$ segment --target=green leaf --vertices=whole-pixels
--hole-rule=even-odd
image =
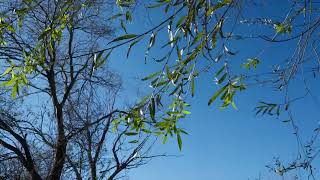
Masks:
[[[5,71],[6,72],[3,72],[0,76],[1,77],[2,77],[9,73],[13,70],[13,66],[8,67]]]
[[[145,81],[153,78],[161,74],[161,71],[160,71],[158,72],[157,72],[146,77],[141,80],[144,81]]]
[[[165,65],[166,74],[169,80],[170,79],[171,81],[171,73],[168,65]]]
[[[156,102],[157,106],[163,107],[162,103],[161,102],[161,95],[158,94],[156,97]]]
[[[189,135],[187,132],[182,129],[179,129],[180,132],[184,134]]]
[[[14,77],[12,78],[8,81],[1,84],[1,86],[6,86],[7,87],[11,86],[16,82],[17,78],[18,77]]]
[[[232,106],[235,110],[239,110],[238,109],[235,103],[234,102],[233,100],[231,104]]]
[[[28,85],[28,80],[25,74],[23,73],[21,73],[20,76],[21,80],[22,78],[22,82],[24,85]]]
[[[134,144],[138,143],[140,141],[136,140],[131,140],[133,141],[129,141],[129,143]]]
[[[100,67],[104,64],[111,54],[112,52],[112,50],[110,51],[109,52],[102,60],[100,60],[104,52],[100,52],[97,57],[96,60],[95,69]]]
[[[110,42],[115,42],[127,39],[131,39],[137,37],[137,35],[133,34],[128,34],[121,36],[117,38],[116,38]]]
[[[182,113],[184,114],[188,114],[187,115],[192,113],[186,110],[183,110]]]
[[[221,93],[225,91],[228,86],[229,85],[225,85],[225,86],[218,90],[210,99],[208,103],[209,106],[210,104],[211,106],[212,102],[214,102]]]
[[[11,91],[11,96],[14,100],[16,97],[19,92],[19,86],[18,82],[16,82],[13,87]]]
[[[158,83],[153,86],[155,87],[160,87],[168,83],[170,81],[166,80],[164,81],[158,82]]]
[[[49,27],[47,28],[42,32],[38,38],[38,40],[40,40],[44,38],[46,36],[51,32],[52,32],[52,29]]]
[[[195,85],[194,78],[192,75],[191,81],[191,85],[192,97],[194,96],[195,89]]]
[[[216,3],[213,7],[212,5],[208,10],[207,9],[206,16],[210,16],[214,11],[221,8],[226,5],[231,3],[233,1],[229,0],[225,0],[221,2],[217,4]]]
[[[167,43],[160,47],[163,48],[169,45],[173,46],[179,39],[181,37],[177,36],[175,37],[171,40],[167,42]]]
[[[182,63],[187,64],[194,59],[195,59],[198,54],[198,50],[194,50],[191,54],[191,55],[187,57],[187,59]]]
[[[148,108],[149,108],[150,115],[151,119],[155,122],[155,102],[154,98],[151,98],[151,101]]]
[[[188,16],[182,16],[178,21],[176,25],[176,28],[178,28],[186,18]]]
[[[122,21],[121,19],[120,23],[121,27],[126,34],[127,32],[127,30],[123,19]]]
[[[132,42],[129,47],[127,53],[127,59],[129,57],[132,47],[140,41],[140,38],[139,40]]]
[[[182,141],[180,133],[177,133],[177,140],[180,152],[182,149]]]
[[[180,51],[178,46],[176,46],[176,50],[177,54],[179,60],[182,61],[182,51],[181,49]]]
[[[251,69],[252,66],[254,70],[255,69],[256,69],[257,66],[260,62],[261,61],[257,58],[249,58],[246,63],[242,64],[242,67],[247,69]]]
[[[125,135],[130,136],[134,136],[138,134],[139,133],[133,132],[128,132],[124,133]]]
[[[168,138],[167,134],[166,134],[163,139],[163,144],[166,144],[167,140],[167,136]]]
[[[132,21],[132,16],[130,11],[127,11],[125,15],[126,17],[127,22],[128,21]]]
[[[223,73],[225,74],[219,79],[217,83],[220,84],[224,81],[227,76],[227,73]]]
[[[220,70],[216,73],[216,77],[220,75],[220,74],[225,68],[225,66],[222,66],[222,68],[220,68]]]
[[[199,32],[195,38],[194,37],[192,44],[191,42],[191,46],[192,46],[198,42],[202,37],[204,34],[204,32],[200,32],[200,34]]]
[[[147,129],[142,129],[142,131],[148,134],[151,134],[153,132]]]
[[[275,25],[274,23],[274,27],[276,31],[276,33],[279,33],[280,34],[285,32],[285,25],[280,23],[276,23]]]
[[[150,94],[146,96],[139,102],[138,106],[137,104],[138,108],[140,106],[144,106],[144,105],[151,96],[151,94]]]

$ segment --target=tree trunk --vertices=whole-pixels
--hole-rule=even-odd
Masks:
[[[49,178],[51,180],[59,180],[61,176],[63,168],[65,162],[66,152],[67,141],[65,136],[64,127],[63,118],[62,107],[61,109],[60,105],[56,105],[56,113],[57,129],[58,133],[57,138],[56,149],[54,162],[50,173]]]
[[[97,180],[96,168],[96,164],[94,163],[92,163],[91,166],[91,172],[92,180]]]
[[[31,179],[34,180],[42,180],[41,176],[34,170],[31,172],[30,171],[31,175]]]

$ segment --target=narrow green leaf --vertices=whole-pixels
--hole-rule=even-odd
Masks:
[[[171,81],[171,73],[168,65],[165,65],[166,74],[169,80],[170,79]]]
[[[225,74],[219,79],[217,83],[220,84],[224,81],[227,76],[227,73],[223,73]]]
[[[9,73],[13,70],[13,66],[11,66],[7,68],[0,76],[1,77],[2,77]]]
[[[182,149],[182,141],[180,133],[177,133],[177,140],[180,152]]]
[[[208,103],[208,105],[212,105],[210,104],[215,101],[218,96],[223,92],[225,91],[228,86],[229,85],[225,85],[225,86],[218,90],[210,99]]]
[[[195,81],[193,76],[192,75],[191,82],[191,90],[192,94],[191,92],[192,96],[193,97],[194,97],[195,87]]]
[[[163,138],[163,144],[166,144],[167,140],[167,136],[168,138],[167,133]]]
[[[143,132],[150,134],[153,132],[147,129],[142,129]]]
[[[195,59],[198,54],[198,50],[194,50],[191,54],[192,55],[188,56],[188,58],[182,63],[187,64],[194,59]]]
[[[112,53],[112,49],[111,51],[109,51],[107,55],[101,60],[100,60],[103,53],[104,52],[99,53],[99,54],[96,61],[95,68],[99,68],[100,67],[104,64],[111,54]]]
[[[221,73],[225,68],[225,66],[222,66],[216,74],[216,77],[220,75]]]
[[[12,77],[14,78],[10,78],[12,79],[8,81],[3,83],[3,85],[8,87],[11,86],[16,82],[17,78],[18,77]]]
[[[182,129],[179,129],[180,132],[184,134],[189,135],[187,132]]]
[[[129,47],[127,53],[127,59],[129,57],[132,47],[140,41],[140,38],[139,40],[132,42]]]
[[[147,101],[151,96],[151,94],[150,94],[146,96],[139,102],[138,106],[137,104],[138,108],[140,106],[144,106]]]
[[[49,28],[47,28],[42,32],[38,38],[38,40],[41,40],[51,32],[52,32],[52,30],[49,26]]]
[[[167,79],[166,81],[162,81],[154,85],[156,86],[153,87],[160,87],[168,83],[169,81]]]
[[[187,115],[192,113],[186,110],[183,110],[182,113],[184,114],[188,114]]]
[[[139,133],[133,132],[128,132],[124,133],[125,135],[130,136],[134,136],[138,134]]]
[[[115,42],[127,39],[131,39],[137,37],[137,35],[133,34],[128,34],[121,36],[117,38],[116,38],[110,42]]]
[[[182,84],[180,84],[182,83],[178,84],[174,90],[169,94],[170,96],[175,94],[181,87]]]
[[[132,15],[130,11],[127,11],[125,15],[127,21],[132,21]]]
[[[153,78],[161,74],[161,71],[160,71],[158,72],[157,72],[146,77],[141,80],[144,81],[145,81]]]
[[[204,34],[204,32],[200,32],[200,34],[199,32],[195,38],[194,37],[192,44],[191,42],[191,46],[192,46],[198,42],[202,37]]]
[[[231,104],[232,106],[235,110],[239,110],[238,109],[235,103],[234,102],[233,100]]]
[[[140,141],[136,140],[131,140],[133,141],[129,141],[129,143],[134,144],[138,143]]]
[[[120,23],[121,27],[126,34],[127,32],[126,26],[124,20],[121,20]]]
[[[153,98],[152,97],[149,105],[149,110],[151,119],[155,122],[155,99]]]
[[[176,28],[178,28],[186,18],[188,16],[182,16],[178,21],[176,25]]]
[[[18,82],[16,82],[13,87],[11,91],[11,96],[14,100],[16,97],[19,92],[19,86]]]

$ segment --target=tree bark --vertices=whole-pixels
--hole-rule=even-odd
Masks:
[[[61,176],[65,161],[66,155],[67,140],[65,134],[64,125],[63,110],[63,105],[60,104],[57,96],[56,83],[55,77],[54,66],[52,65],[50,69],[47,73],[47,76],[51,93],[51,94],[53,105],[55,109],[55,116],[57,127],[57,140],[55,150],[55,156],[52,168],[49,176],[49,180],[59,180]],[[51,61],[54,62],[56,61]]]
[[[62,108],[59,106],[61,105],[56,105],[55,109],[56,111],[57,131],[58,131],[57,138],[56,148],[55,157],[52,169],[51,170],[49,178],[51,180],[59,180],[61,176],[65,161],[66,153],[67,140],[66,139],[64,129],[63,117]]]

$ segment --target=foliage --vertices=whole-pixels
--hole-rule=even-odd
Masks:
[[[182,148],[182,134],[187,134],[180,126],[181,120],[187,118],[190,113],[188,109],[189,105],[187,99],[196,95],[197,78],[209,71],[214,71],[213,78],[216,83],[215,90],[208,99],[208,106],[220,101],[220,108],[226,108],[231,106],[236,110],[235,96],[248,87],[253,77],[260,85],[264,77],[257,75],[250,75],[252,69],[257,70],[258,65],[262,64],[259,55],[239,62],[235,68],[229,59],[237,56],[238,52],[232,50],[232,43],[236,40],[241,40],[247,38],[257,38],[270,43],[280,43],[298,39],[297,49],[289,60],[266,74],[272,77],[267,77],[267,81],[278,90],[285,93],[285,103],[261,102],[256,108],[256,115],[279,115],[283,112],[287,112],[290,120],[284,120],[293,124],[289,106],[294,101],[288,97],[289,84],[294,78],[305,72],[297,73],[301,69],[306,69],[306,53],[314,53],[306,50],[312,48],[317,59],[316,36],[320,21],[314,13],[317,8],[312,2],[308,5],[307,1],[292,2],[292,6],[284,19],[260,18],[253,20],[248,19],[240,20],[242,10],[246,5],[243,1],[229,0],[212,1],[206,0],[157,0],[147,3],[146,7],[151,11],[155,9],[163,11],[164,19],[151,28],[137,34],[129,32],[126,26],[135,18],[133,10],[138,2],[131,0],[116,0],[115,3],[119,9],[116,13],[110,16],[107,20],[113,23],[119,23],[124,33],[114,38],[103,47],[92,52],[76,54],[65,58],[65,60],[84,57],[93,59],[93,70],[99,70],[108,60],[114,49],[127,46],[126,56],[130,57],[131,52],[137,44],[147,40],[145,56],[145,62],[149,61],[151,51],[157,47],[164,52],[162,57],[155,58],[155,63],[159,64],[159,70],[141,79],[149,84],[152,92],[135,105],[121,112],[113,123],[115,133],[119,125],[125,125],[130,130],[124,134],[131,137],[138,136],[142,133],[162,136],[164,144],[167,140],[168,136],[175,137],[179,148]],[[23,61],[15,61],[8,59],[2,75],[5,81],[2,85],[10,88],[12,97],[15,98],[20,95],[21,89],[30,85],[30,78],[39,76],[46,71],[50,71],[52,64],[46,62],[46,57],[55,52],[55,46],[60,44],[67,30],[73,27],[70,6],[73,11],[90,8],[92,5],[91,1],[78,1],[67,0],[62,2],[61,8],[56,15],[52,18],[52,22],[49,26],[42,29],[37,38],[36,45],[32,48],[25,51],[22,57]],[[4,34],[16,32],[23,28],[25,15],[37,5],[36,0],[26,0],[21,2],[19,9],[3,14],[0,20],[0,44],[5,46],[7,42]],[[242,24],[258,25],[264,28],[263,32],[272,32],[266,35],[236,34],[235,27]],[[159,37],[165,33],[168,38],[164,44],[160,44]],[[318,64],[312,64],[311,72],[315,75],[318,71]],[[240,67],[245,69],[243,74],[233,70]],[[171,103],[164,103],[169,99]],[[138,142],[133,139],[132,144]],[[206,67],[206,72],[201,67]],[[304,23],[301,29],[300,23]]]

